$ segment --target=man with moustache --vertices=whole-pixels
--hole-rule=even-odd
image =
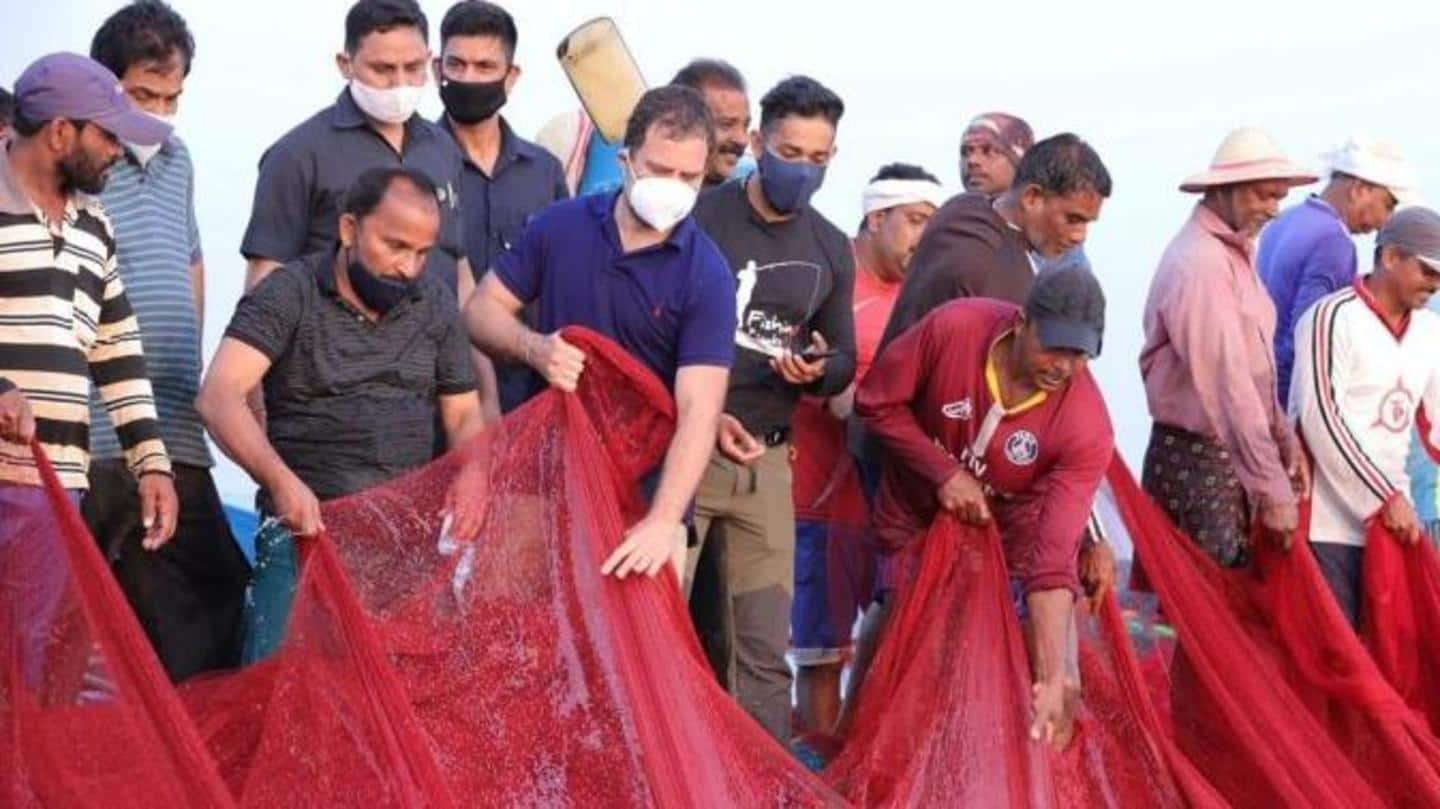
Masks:
[[[737,168],[747,148],[751,119],[746,85],[743,77],[736,68],[723,60],[702,58],[694,60],[681,69],[671,80],[671,84],[685,86],[695,90],[704,98],[714,124],[716,139],[716,146],[707,164],[704,188],[711,188],[735,176]]]
[[[1359,628],[1363,596],[1362,575],[1367,523],[1374,517],[1405,543],[1417,543],[1425,530],[1408,495],[1406,463],[1414,431],[1432,455],[1440,444],[1440,422],[1420,416],[1440,412],[1440,371],[1435,360],[1440,344],[1440,317],[1425,307],[1440,285],[1440,214],[1426,208],[1409,207],[1393,215],[1377,235],[1374,269],[1348,287],[1325,297],[1309,310],[1296,329],[1296,372],[1289,409],[1315,465],[1309,532],[1309,545],[1332,592],[1353,627]]]
[[[0,158],[0,513],[47,513],[49,509],[29,442],[36,439],[75,502],[89,486],[89,399],[92,386],[99,389],[120,438],[128,471],[137,483],[145,550],[154,551],[170,540],[176,525],[177,500],[135,318],[118,272],[115,233],[96,195],[103,190],[109,168],[123,155],[122,142],[151,146],[167,138],[171,127],[136,110],[114,74],[95,61],[74,53],[54,53],[31,63],[15,83],[15,135]],[[36,552],[22,555],[35,569],[7,571],[4,584],[20,587],[19,598],[0,600],[21,604],[21,660],[32,678],[66,585],[67,566],[57,537],[22,518],[0,520],[0,546],[35,542]]]
[[[1016,116],[1002,112],[989,112],[977,116],[970,121],[962,135],[960,147],[960,171],[963,186],[967,192],[978,193],[993,198],[998,196],[1011,187],[1019,163],[1034,143],[1033,131],[1027,122]]]
[[[1313,183],[1317,177],[1292,163],[1265,132],[1245,127],[1228,134],[1207,170],[1184,180],[1179,190],[1204,195],[1167,248],[1151,283],[1143,318],[1145,338],[1139,361],[1153,426],[1142,477],[1144,488],[1186,534],[1222,566],[1241,566],[1247,562],[1251,519],[1255,514],[1275,540],[1287,546],[1298,521],[1297,494],[1309,490],[1304,454],[1276,396],[1274,337],[1277,312],[1254,267],[1255,239],[1292,187]]]
[[[1111,177],[1093,147],[1074,134],[1064,133],[1037,142],[1021,159],[1010,187],[993,200],[984,194],[968,191],[949,200],[931,220],[921,238],[882,341],[886,344],[942,303],[958,297],[988,297],[1022,304],[1035,276],[1037,259],[1054,259],[1084,243],[1089,225],[1099,217],[1103,202],[1112,192]]]

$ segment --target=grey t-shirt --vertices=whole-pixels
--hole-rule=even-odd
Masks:
[[[342,496],[385,481],[428,462],[435,455],[438,398],[477,389],[468,344],[453,297],[433,280],[423,277],[414,294],[372,323],[337,294],[333,254],[316,254],[281,267],[241,300],[225,334],[256,348],[273,362],[263,381],[268,438],[280,457],[322,500]],[[268,498],[261,493],[261,508],[269,507]]]

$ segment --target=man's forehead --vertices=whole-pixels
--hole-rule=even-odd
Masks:
[[[463,35],[457,34],[450,37],[444,42],[442,50],[444,55],[474,61],[485,59],[493,59],[504,62],[507,55],[505,45],[499,36],[487,34]]]
[[[412,26],[405,25],[372,32],[360,38],[354,55],[356,59],[383,61],[405,61],[424,57],[428,51],[428,46],[420,31]]]
[[[827,148],[832,145],[836,134],[835,127],[826,119],[820,116],[808,117],[789,115],[775,122],[768,132],[769,137],[778,143],[794,145],[799,148]]]

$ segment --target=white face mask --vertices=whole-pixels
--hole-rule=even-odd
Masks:
[[[677,178],[651,177],[640,178],[631,170],[632,183],[627,192],[628,203],[638,218],[657,231],[667,231],[686,217],[691,212],[699,191]]]
[[[132,143],[126,141],[122,144],[131,152],[142,167],[147,166],[150,161],[161,149],[164,142],[146,146]],[[164,115],[142,110],[146,115],[171,127],[173,131],[176,125],[177,114]]]
[[[364,113],[371,118],[388,124],[401,124],[408,120],[417,110],[423,98],[426,89],[424,85],[413,86],[407,85],[384,89],[371,87],[356,79],[351,79],[349,87],[352,98]]]

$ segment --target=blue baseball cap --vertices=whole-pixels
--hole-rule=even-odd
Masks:
[[[41,123],[60,118],[90,122],[120,139],[136,145],[149,146],[161,143],[169,136],[171,129],[169,125],[146,114],[133,105],[114,74],[98,62],[76,53],[58,52],[41,57],[27,67],[14,84],[15,115],[31,122]]]
[[[1025,317],[1034,324],[1039,341],[1048,350],[1064,349],[1082,352],[1092,359],[1099,356],[1103,342],[1105,299],[1099,282],[1091,272],[1079,266],[1068,266],[1048,270],[1037,274],[1024,306]]]

